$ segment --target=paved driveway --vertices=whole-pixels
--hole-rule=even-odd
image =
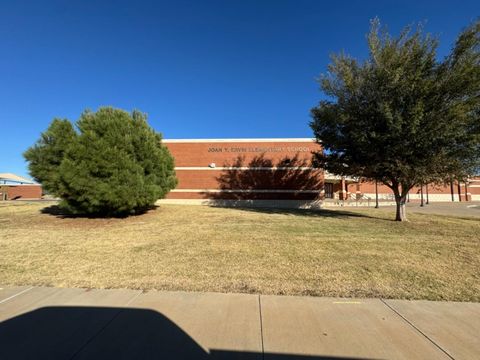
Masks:
[[[235,294],[140,291],[132,290],[96,290],[35,287],[4,287],[0,292],[0,359],[227,359],[354,359],[362,358],[385,359],[480,359],[480,304],[418,301],[270,296]]]
[[[474,202],[430,202],[429,205],[424,205],[422,208],[418,202],[412,202],[407,204],[408,211],[423,213],[457,216],[462,217],[476,217],[480,218],[480,202],[476,201]]]

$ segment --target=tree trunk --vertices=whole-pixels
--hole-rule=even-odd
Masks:
[[[395,221],[407,221],[406,210],[406,205],[405,205],[407,198],[409,192],[413,186],[412,184],[408,183],[401,183],[395,179],[391,179],[391,183],[385,181],[384,184],[392,189],[396,203],[396,214]]]
[[[408,221],[406,215],[405,196],[395,196],[396,204],[396,216],[395,221]]]

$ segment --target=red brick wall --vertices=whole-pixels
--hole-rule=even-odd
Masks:
[[[181,170],[177,169],[176,175],[179,182],[176,189],[220,189],[233,188],[233,186],[238,189],[287,189],[289,190],[302,189],[310,190],[315,189],[322,185],[323,172],[321,170],[283,169],[259,170],[214,169],[196,170]]]
[[[5,190],[7,191],[7,200],[24,199],[38,199],[42,197],[42,189],[40,185],[6,185],[8,186],[2,185],[2,191]]]
[[[180,183],[167,197],[173,199],[203,199],[207,198],[222,199],[315,199],[322,198],[324,175],[323,170],[311,169],[312,153],[322,148],[313,141],[291,141],[261,141],[198,141],[194,140],[178,142],[165,140],[164,142],[175,158],[176,173]],[[480,200],[480,176],[466,187],[462,182],[459,197],[457,183],[454,187],[455,199],[464,201],[468,192],[468,200]],[[368,194],[371,198],[375,193],[375,184],[371,182],[353,183],[347,181],[347,188],[350,198],[357,194]],[[429,185],[428,190],[431,201],[447,201],[451,199],[450,186]],[[381,200],[393,199],[393,194],[390,188],[382,184],[378,184],[378,190]],[[343,196],[340,180],[331,180],[336,198]],[[410,191],[410,201],[419,201],[420,188],[415,188]],[[260,190],[277,190],[273,192],[264,192]],[[208,168],[213,162],[216,168]],[[426,189],[424,188],[424,197],[426,200]],[[232,190],[245,190],[238,193]],[[303,169],[292,169],[300,166]]]
[[[470,193],[470,199],[471,199],[473,195],[474,199],[472,200],[480,200],[480,176],[472,179],[470,179],[470,181],[468,185],[467,186],[467,192]]]
[[[249,192],[209,192],[201,191],[199,192],[171,192],[167,195],[166,199],[214,199],[225,200],[229,199],[242,200],[316,200],[321,198],[321,193],[281,192],[267,193]]]
[[[243,157],[243,161],[246,165],[263,154],[266,160],[270,160],[275,164],[286,157],[292,158],[298,155],[299,160],[311,164],[312,151],[318,151],[321,147],[313,142],[264,142],[260,141],[254,142],[185,142],[179,143],[163,141],[175,158],[177,167],[207,167],[211,163],[215,163],[217,167],[230,166],[238,161],[238,157]]]
[[[320,146],[312,141],[250,141],[170,142],[166,140],[165,144],[171,152],[175,159],[176,173],[179,183],[176,189],[169,194],[166,198],[177,199],[202,199],[206,198],[223,199],[314,199],[319,198],[323,183],[323,171],[316,169],[312,169],[312,153],[319,150]],[[215,163],[215,168],[208,167],[211,163]],[[190,192],[184,190],[195,190]],[[244,190],[237,192],[233,190]]]

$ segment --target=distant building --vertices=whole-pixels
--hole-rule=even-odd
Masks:
[[[42,197],[42,189],[41,185],[29,180],[11,173],[0,173],[0,200],[34,199],[38,199]]]
[[[362,181],[356,178],[342,177],[330,174],[312,165],[312,153],[321,149],[320,145],[312,139],[304,138],[290,139],[192,139],[162,140],[175,158],[176,172],[179,183],[176,189],[172,190],[163,201],[173,203],[209,203],[213,201],[228,205],[254,203],[277,206],[309,207],[313,205],[320,205],[324,201],[346,200],[375,201],[376,194],[374,183]],[[428,186],[423,188],[424,200],[435,201],[463,201],[480,200],[480,177],[468,183],[456,183],[451,186]],[[392,191],[384,185],[378,184],[379,199],[385,201],[394,201]],[[409,201],[420,201],[422,191],[418,187],[410,190]]]

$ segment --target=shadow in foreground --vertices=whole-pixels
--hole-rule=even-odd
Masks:
[[[41,214],[46,214],[54,216],[58,218],[86,218],[90,219],[99,218],[125,218],[131,216],[137,216],[142,215],[146,213],[151,210],[155,210],[159,206],[154,205],[138,209],[133,213],[106,214],[108,213],[102,214],[103,213],[95,214],[79,214],[73,213],[62,207],[58,205],[51,205],[40,210]]]
[[[0,359],[100,359],[104,360],[115,359],[276,359],[280,360],[293,359],[317,360],[324,359],[348,359],[328,356],[308,356],[288,354],[273,354],[257,352],[248,352],[211,349],[207,352],[179,327],[166,317],[156,311],[145,309],[99,307],[45,307],[18,316],[0,323]],[[216,331],[213,329],[205,329],[205,331]]]

